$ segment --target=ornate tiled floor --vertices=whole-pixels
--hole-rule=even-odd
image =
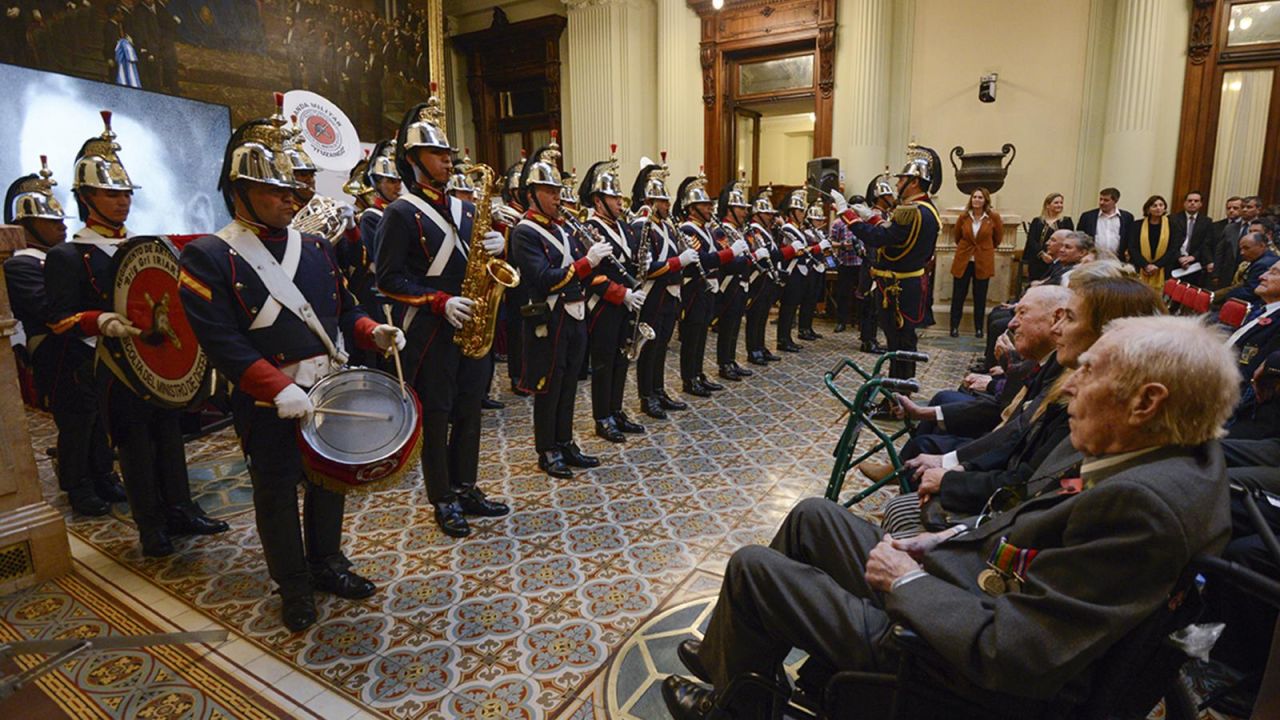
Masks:
[[[652,718],[651,697],[642,704],[623,687],[639,688],[657,668],[644,666],[644,676],[611,661],[643,624],[683,604],[713,596],[728,555],[744,544],[768,541],[785,512],[800,498],[823,494],[841,410],[822,385],[822,374],[854,346],[852,334],[832,335],[826,325],[827,338],[706,400],[693,398],[692,409],[665,422],[649,421],[649,433],[618,448],[591,434],[588,383],[580,388],[577,434],[585,450],[603,457],[605,466],[570,480],[553,480],[535,470],[530,401],[501,394],[508,408],[485,415],[481,476],[486,491],[509,501],[516,510],[507,518],[477,521],[473,536],[460,543],[438,533],[416,472],[395,489],[348,500],[345,549],[360,571],[377,581],[381,592],[363,603],[321,598],[321,622],[303,634],[289,634],[276,622],[278,607],[256,537],[245,468],[229,430],[188,446],[193,488],[210,514],[228,519],[233,529],[225,536],[182,540],[174,557],[154,561],[141,557],[123,504],[112,518],[71,521],[79,578],[153,614],[158,628],[227,627],[236,639],[214,652],[219,661],[265,683],[319,717]],[[977,343],[928,334],[923,344],[935,355],[920,376],[928,390],[953,384],[970,360]],[[30,416],[37,448],[48,446],[53,430],[47,417]],[[37,453],[47,496],[65,510],[43,453]],[[183,717],[218,717],[207,702]],[[673,348],[667,386],[679,388]],[[25,595],[2,599],[7,611]],[[878,505],[879,495],[863,505],[868,511]]]

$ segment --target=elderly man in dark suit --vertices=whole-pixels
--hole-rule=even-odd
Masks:
[[[1239,239],[1239,263],[1232,284],[1215,295],[1215,302],[1220,303],[1230,299],[1238,299],[1251,304],[1258,303],[1260,299],[1256,291],[1263,274],[1280,259],[1275,253],[1270,250],[1265,235],[1259,232],[1250,232]]]
[[[692,673],[720,688],[747,671],[772,677],[793,646],[829,670],[892,670],[894,650],[885,640],[894,621],[907,623],[960,675],[982,688],[1027,698],[1079,702],[1087,691],[1095,662],[1142,621],[1164,605],[1188,562],[1198,554],[1220,552],[1230,533],[1226,473],[1217,437],[1239,393],[1234,361],[1218,333],[1192,318],[1166,316],[1119,319],[1079,360],[1080,368],[1067,384],[1072,445],[1085,456],[1079,467],[1055,452],[1032,476],[1022,502],[960,528],[896,541],[835,503],[819,499],[804,500],[791,512],[770,547],[748,546],[732,556],[704,641],[684,641],[679,654]],[[717,692],[676,675],[663,682],[663,698],[676,720],[706,717]],[[735,718],[762,716],[769,704],[743,694]],[[997,549],[995,567],[986,562]]]
[[[1180,245],[1179,258],[1179,266],[1183,272],[1199,263],[1200,269],[1188,272],[1180,278],[1187,283],[1206,288],[1211,287],[1211,276],[1208,270],[1213,264],[1213,245],[1212,238],[1213,222],[1212,218],[1203,213],[1203,194],[1198,191],[1191,191],[1184,196],[1183,209],[1171,216],[1171,241]]]
[[[1255,289],[1259,301],[1252,306],[1243,323],[1229,338],[1229,343],[1238,356],[1238,363],[1243,383],[1247,385],[1252,381],[1258,368],[1273,352],[1280,351],[1280,264],[1272,263],[1261,276]]]

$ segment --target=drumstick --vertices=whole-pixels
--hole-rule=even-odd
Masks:
[[[389,421],[393,420],[393,416],[389,415],[350,410],[346,410],[335,408],[329,408],[321,406],[313,408],[315,413],[366,419]],[[264,401],[257,401],[253,404],[257,407],[268,408],[275,407],[273,403]]]
[[[407,399],[407,391],[406,393],[402,366],[398,346],[393,342],[391,347],[401,392],[403,398]],[[383,307],[387,320],[387,324],[394,326],[392,317],[390,304],[384,304]]]

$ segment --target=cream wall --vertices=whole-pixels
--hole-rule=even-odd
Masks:
[[[806,162],[812,156],[814,131],[813,121],[808,113],[762,117],[760,123],[760,164],[758,177],[761,184],[801,185],[805,182]],[[805,161],[797,161],[803,157]]]

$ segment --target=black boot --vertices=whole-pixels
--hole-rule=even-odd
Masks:
[[[143,555],[147,557],[164,557],[174,553],[175,549],[169,536],[162,528],[152,528],[140,531],[140,541]]]
[[[481,408],[484,410],[496,410],[505,408],[505,403],[489,397],[484,397],[481,402]]]
[[[734,369],[738,375],[744,378],[752,376],[755,372],[751,370],[740,366],[736,361],[732,363]]]
[[[457,501],[445,503],[433,503],[435,519],[442,531],[448,536],[458,538],[467,537],[470,533],[470,527],[464,516],[461,505]]]
[[[687,403],[673,399],[665,390],[659,390],[656,394],[660,406],[665,410],[681,411],[689,409]]]
[[[801,346],[793,342],[787,342],[785,343],[780,343],[778,347],[778,351],[785,352],[797,353],[803,350]]]
[[[310,592],[301,595],[282,597],[281,617],[286,628],[293,632],[298,632],[305,629],[315,623],[318,618],[313,596]]]
[[[726,388],[718,383],[709,380],[705,374],[700,374],[697,379],[702,385],[706,389],[714,392],[718,391],[722,391]]]
[[[780,362],[782,359],[782,357],[777,355],[766,349],[761,351],[765,360],[769,362]]]
[[[118,474],[113,472],[94,479],[93,486],[96,493],[99,497],[109,503],[120,502],[127,502],[128,498],[124,487]]]
[[[663,409],[657,397],[651,396],[641,400],[641,407],[643,412],[652,418],[665,420],[669,417]]]
[[[350,570],[344,557],[341,562],[325,563],[314,563],[311,568],[312,584],[315,589],[332,594],[345,599],[364,599],[372,596],[377,591],[374,583]]]
[[[591,468],[598,467],[601,463],[598,457],[584,454],[575,442],[571,441],[560,445],[561,454],[565,463],[572,466],[583,468]]]
[[[711,397],[711,392],[696,379],[690,380],[684,380],[682,384],[683,392],[687,395],[691,395],[699,397]]]
[[[218,534],[229,530],[229,525],[224,521],[210,518],[194,502],[187,506],[177,506],[168,508],[166,512],[166,530],[168,534],[173,536],[208,535]]]
[[[474,487],[458,495],[458,502],[464,514],[483,517],[500,517],[509,514],[510,510],[509,506],[504,503],[488,499],[482,491]]]
[[[866,353],[878,355],[886,352],[885,348],[879,344],[874,340],[863,340],[860,345],[860,351]]]
[[[92,489],[84,488],[68,492],[68,500],[75,513],[89,517],[97,517],[106,515],[111,512],[111,505],[96,494]]]
[[[645,430],[644,426],[630,420],[624,411],[618,411],[612,418],[617,429],[624,433],[637,434],[644,434]]]
[[[723,364],[719,366],[718,375],[723,379],[735,382],[739,382],[742,380],[742,376],[736,369],[733,364]]]
[[[619,443],[625,442],[625,435],[617,428],[614,419],[611,417],[595,420],[595,431],[597,436],[610,442]]]
[[[677,646],[677,656],[682,663],[695,677],[704,682],[711,682],[711,675],[705,668],[700,658],[701,641],[693,639],[686,639]]]
[[[661,694],[668,710],[674,720],[708,720],[712,717],[716,696],[715,691],[701,686],[680,676],[672,675],[664,680],[661,689]]]
[[[755,365],[764,366],[769,364],[763,351],[756,350],[758,351],[753,351],[748,354],[748,362]]]
[[[573,472],[565,463],[560,451],[558,450],[552,450],[543,452],[539,454],[538,465],[540,469],[550,476],[563,479],[568,479],[574,476]]]

